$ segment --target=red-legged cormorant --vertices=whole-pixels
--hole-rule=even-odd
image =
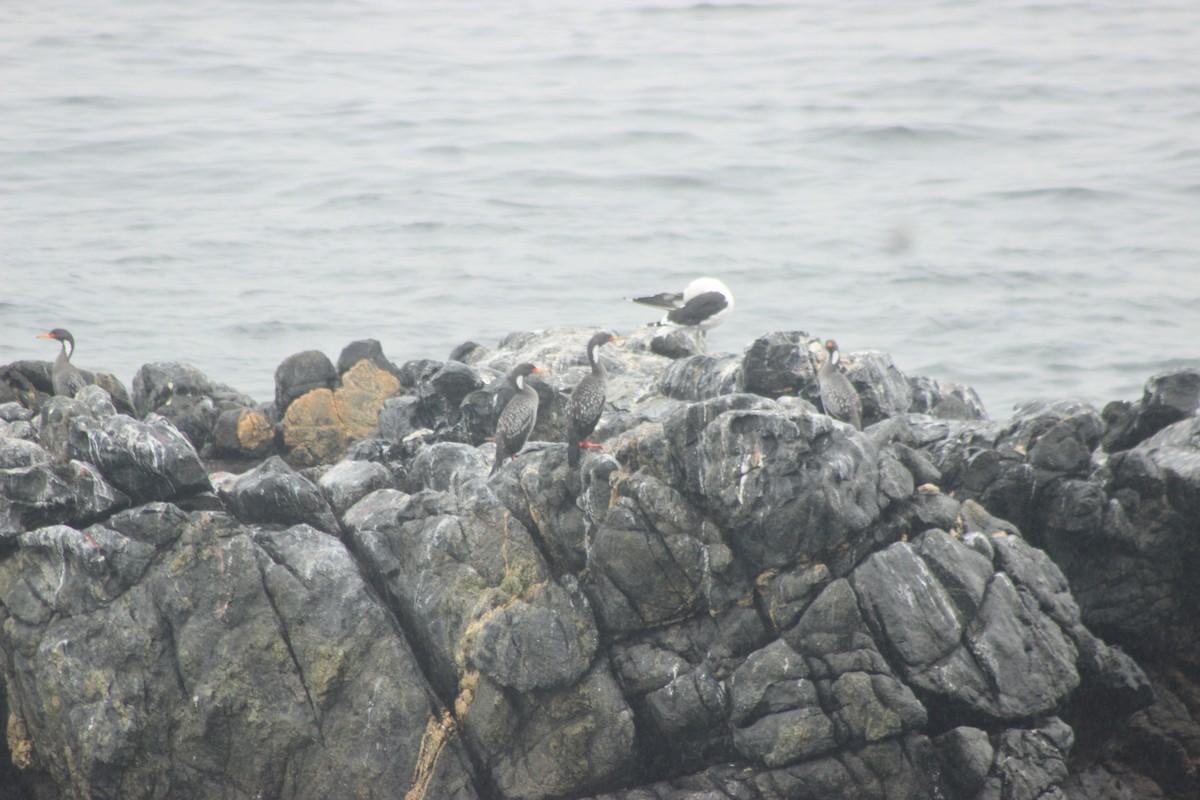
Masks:
[[[593,335],[587,344],[587,353],[592,372],[585,376],[574,389],[567,408],[567,443],[568,463],[571,468],[578,467],[580,459],[580,448],[601,448],[598,444],[591,443],[589,439],[601,416],[606,397],[607,372],[595,355],[596,348],[609,342],[618,341],[624,338],[603,330]]]
[[[69,362],[75,346],[75,342],[71,333],[65,329],[57,328],[48,333],[39,335],[37,338],[53,339],[59,341],[62,347],[53,367],[52,380],[55,395],[72,397],[88,383],[80,371]]]
[[[537,391],[525,379],[531,374],[549,372],[539,368],[530,363],[526,362],[517,365],[510,372],[508,378],[517,391],[507,403],[498,420],[496,430],[496,448],[495,459],[489,476],[497,471],[506,457],[514,459],[524,445],[536,422],[538,403]]]
[[[818,380],[822,405],[825,413],[829,416],[848,423],[857,429],[861,429],[861,399],[846,375],[839,370],[840,352],[835,340],[827,340],[824,345],[829,356],[818,371]]]

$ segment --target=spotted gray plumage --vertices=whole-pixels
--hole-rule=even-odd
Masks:
[[[593,335],[587,344],[587,355],[592,371],[582,379],[574,389],[567,408],[567,443],[568,463],[571,468],[579,467],[581,447],[599,447],[588,440],[600,419],[606,398],[607,374],[603,365],[595,356],[595,348],[622,338],[604,330]]]
[[[57,328],[36,338],[42,338],[53,339],[60,342],[63,347],[55,361],[52,372],[52,382],[55,395],[73,397],[81,389],[89,384],[81,372],[70,361],[76,343],[71,333],[65,329]]]
[[[539,401],[537,391],[525,380],[529,375],[547,371],[535,367],[532,363],[525,362],[517,365],[510,372],[508,378],[516,390],[516,394],[508,401],[498,420],[496,430],[496,450],[495,459],[489,475],[493,474],[499,469],[505,458],[515,458],[527,440],[535,425]]]
[[[850,424],[857,429],[861,429],[861,399],[848,378],[839,370],[840,354],[835,340],[827,340],[824,346],[828,354],[828,358],[818,371],[818,378],[822,407],[827,415]]]

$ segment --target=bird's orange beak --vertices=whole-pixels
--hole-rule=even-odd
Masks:
[[[57,338],[52,334],[50,333],[47,333],[39,335],[35,338],[42,338],[53,339]]]
[[[550,370],[546,369],[540,368],[535,367],[532,371],[534,373],[550,373]]]
[[[614,341],[622,341],[627,338],[623,336],[611,336],[607,341],[613,342]]]

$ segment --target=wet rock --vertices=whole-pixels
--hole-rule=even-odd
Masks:
[[[367,437],[376,431],[379,414],[385,403],[399,391],[399,381],[390,373],[380,369],[368,360],[361,360],[342,376],[341,385],[334,390],[323,388],[315,389],[293,400],[288,407],[281,424],[283,442],[293,460],[302,465],[330,463],[343,454],[351,442]]]
[[[823,415],[777,412],[754,396],[737,395],[693,405],[671,417],[664,426],[673,458],[683,467],[684,494],[710,513],[727,533],[729,546],[755,568],[787,566],[802,555],[815,556],[846,543],[866,529],[879,515],[877,454],[865,438]]]
[[[254,469],[221,482],[217,486],[218,493],[232,514],[244,523],[266,523],[283,525],[308,524],[327,533],[336,533],[340,528],[323,494],[312,482],[295,471],[276,455]]]
[[[275,407],[281,415],[286,413],[293,401],[315,390],[324,389],[331,391],[336,385],[338,373],[330,359],[320,351],[310,350],[294,354],[284,359],[275,370]]]
[[[96,467],[88,463],[77,461],[62,462],[43,460],[32,450],[22,447],[22,452],[13,454],[13,459],[26,459],[32,461],[29,465],[0,468],[0,539],[42,526],[57,524],[85,525],[128,506],[129,498],[106,482]]]
[[[364,460],[343,460],[329,469],[318,481],[318,486],[335,514],[339,518],[351,507],[365,496],[376,490],[386,488],[395,488],[396,481],[391,471],[381,463]]]
[[[259,410],[243,408],[234,408],[221,412],[215,421],[212,434],[211,451],[213,456],[252,459],[264,458],[275,450],[275,430],[269,419]]]
[[[742,362],[742,372],[745,391],[772,397],[788,394],[798,395],[816,383],[816,366],[810,348],[822,346],[820,340],[802,331],[772,332],[756,339],[746,350]]]
[[[1195,414],[1200,404],[1200,369],[1183,369],[1156,375],[1147,382],[1141,400],[1136,403],[1114,402],[1105,407],[1103,414],[1106,426],[1103,438],[1105,451],[1114,452],[1131,448],[1165,427]]]
[[[134,564],[94,555],[120,553],[121,533],[109,528],[89,528],[91,539],[69,528],[42,529],[27,537],[16,556],[0,563],[0,602],[12,618],[2,633],[8,696],[10,742],[37,761],[70,796],[148,798],[165,795],[208,799],[275,794],[285,785],[295,797],[367,796],[382,786],[453,798],[478,797],[463,744],[441,724],[448,718],[420,674],[413,655],[367,587],[339,541],[305,526],[255,535],[223,518],[190,516],[177,540],[159,542],[164,557]]]
[[[994,760],[994,749],[986,732],[976,728],[961,726],[952,729],[934,739],[934,747],[948,782],[960,797],[969,798],[976,797],[989,775]]]
[[[735,393],[742,391],[742,362],[734,356],[714,356],[699,354],[675,360],[662,374],[658,382],[658,390],[667,397],[683,400],[702,400]]]
[[[476,448],[460,443],[438,443],[422,449],[412,463],[409,472],[409,484],[415,492],[423,489],[451,492],[457,491],[468,481],[486,477],[490,462],[488,458]]]
[[[1052,618],[1048,617],[1028,588],[1029,583],[1051,583],[1056,579],[1036,573],[1011,576],[1001,571],[990,575],[979,593],[984,565],[975,554],[945,535],[936,535],[923,547],[943,571],[951,558],[973,565],[964,574],[975,578],[943,585],[922,555],[909,544],[898,543],[870,557],[851,577],[872,629],[880,632],[888,650],[895,653],[909,683],[941,702],[1000,720],[1017,720],[1049,712],[1058,707],[1079,684],[1076,647]]]
[[[633,740],[632,715],[604,663],[592,664],[599,643],[595,625],[583,599],[554,581],[530,535],[480,481],[465,483],[455,495],[429,491],[408,495],[388,489],[371,493],[344,515],[348,538],[378,585],[383,588],[427,661],[426,669],[446,696],[457,696],[458,719],[504,796],[529,797],[578,793],[625,773],[631,763]]]
[[[857,391],[862,402],[862,415],[864,428],[883,419],[906,413],[912,404],[912,390],[906,377],[895,367],[889,354],[878,351],[862,351],[843,357],[846,374]]]
[[[482,360],[488,356],[491,351],[487,348],[473,341],[468,341],[455,347],[449,355],[447,360],[452,361],[458,361],[467,364],[473,364]]]
[[[71,419],[66,452],[69,457],[93,463],[112,486],[130,497],[135,504],[151,501],[184,498],[212,489],[207,473],[194,447],[169,420],[150,413],[144,422],[122,415],[99,418],[78,414]]]
[[[380,341],[373,339],[353,341],[345,347],[339,355],[336,371],[339,376],[343,376],[353,368],[361,361],[366,360],[381,370],[390,373],[399,379],[400,369],[385,356]]]
[[[138,417],[143,418],[150,413],[155,413],[172,421],[189,439],[197,450],[201,449],[210,441],[212,428],[219,413],[212,396],[217,386],[201,371],[190,365],[179,363],[150,363],[142,366],[135,375],[132,385],[132,401]]]
[[[912,402],[907,410],[911,413],[925,414],[940,419],[987,420],[987,414],[982,401],[973,388],[962,384],[941,381],[925,376],[913,376],[908,379],[912,395]]]
[[[595,530],[587,550],[587,579],[584,585],[602,627],[609,632],[624,632],[646,628],[691,615],[702,609],[712,614],[722,612],[738,599],[739,585],[749,584],[715,525],[693,512],[678,493],[649,475],[638,473],[615,485],[616,498]]]

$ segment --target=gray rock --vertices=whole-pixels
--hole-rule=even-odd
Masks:
[[[170,419],[188,438],[197,450],[202,449],[211,439],[211,432],[219,413],[213,394],[217,391],[216,385],[201,371],[190,365],[178,363],[150,363],[142,366],[135,375],[132,385],[132,401],[138,417],[144,418],[151,413]]]
[[[370,494],[344,515],[347,537],[374,580],[384,591],[427,661],[426,669],[446,696],[456,696],[459,721],[494,782],[507,797],[533,797],[578,793],[625,774],[632,761],[633,717],[603,661],[592,665],[598,646],[597,629],[582,597],[554,581],[529,533],[481,482],[467,482],[456,495],[427,491],[412,495],[384,489]]]
[[[734,743],[741,756],[774,767],[818,756],[833,750],[836,746],[834,725],[821,707],[816,688],[804,659],[783,640],[776,640],[748,657],[730,678],[731,697],[730,721],[734,726]]]
[[[1148,380],[1141,399],[1137,404],[1112,403],[1105,407],[1103,414],[1106,427],[1103,438],[1105,451],[1114,452],[1134,447],[1163,428],[1195,414],[1200,404],[1200,369],[1182,369],[1156,375]]]
[[[709,399],[742,391],[742,361],[733,356],[713,356],[705,354],[698,354],[677,359],[664,371],[658,381],[658,390],[666,396],[675,399],[692,401]]]
[[[1079,684],[1076,647],[1028,591],[1018,591],[1007,573],[992,574],[981,597],[977,586],[983,566],[972,551],[945,536],[921,540],[940,570],[952,559],[974,564],[975,585],[954,580],[952,590],[945,587],[910,544],[897,544],[871,557],[851,575],[872,630],[878,630],[886,643],[885,650],[896,653],[908,682],[942,703],[964,707],[999,720],[1016,720],[1047,713],[1058,707]]]
[[[878,351],[861,351],[842,358],[846,374],[857,391],[862,402],[862,420],[865,427],[884,419],[906,413],[912,404],[912,390],[906,377],[895,367],[889,354]]]
[[[340,462],[332,467],[322,475],[318,482],[318,486],[335,515],[340,517],[351,507],[365,496],[376,490],[386,488],[395,488],[396,481],[390,470],[380,462],[347,459]]]
[[[356,365],[359,361],[368,360],[376,366],[399,377],[401,370],[385,356],[380,341],[373,339],[366,339],[352,342],[344,347],[338,358],[336,370],[339,376],[343,375]]]
[[[1004,731],[997,737],[994,782],[1003,788],[1003,797],[1015,800],[1037,800],[1047,798],[1062,797],[1061,786],[1068,774],[1066,760],[1075,739],[1070,727],[1057,718],[1052,718],[1036,730],[1012,729]]]
[[[724,677],[738,667],[747,655],[770,641],[767,633],[754,610],[735,606],[717,617],[702,616],[621,641],[613,646],[612,663],[617,677],[632,706],[639,711],[642,730],[658,744],[645,753],[647,763],[663,770],[678,764],[701,764],[711,759],[731,757],[734,752],[728,720],[730,694]]]
[[[42,461],[30,465],[0,469],[0,530],[0,540],[42,526],[57,524],[85,525],[128,506],[129,498],[106,482],[94,465],[83,462],[51,463]]]
[[[587,551],[587,579],[584,584],[603,629],[614,632],[625,632],[655,626],[702,610],[717,614],[736,601],[739,590],[730,588],[743,575],[733,567],[733,558],[715,526],[692,511],[678,493],[650,476],[639,473],[617,484],[615,500],[592,534]]]
[[[409,474],[410,485],[413,491],[425,489],[450,492],[458,491],[466,481],[486,478],[490,462],[478,449],[466,444],[444,442],[423,448],[411,464]]]
[[[143,423],[121,414],[101,419],[83,416],[74,417],[71,422],[67,452],[68,456],[93,463],[113,486],[130,497],[134,503],[185,498],[212,489],[207,473],[194,447],[168,419],[150,414]]]
[[[774,769],[763,768],[739,763],[724,763],[674,779],[598,796],[598,800],[726,800],[730,798],[793,798],[797,800],[928,800],[945,794],[930,776],[928,739],[912,737],[903,741],[890,741]]]
[[[925,376],[911,376],[908,380],[912,395],[912,401],[908,409],[910,413],[926,414],[939,419],[984,420],[988,417],[983,403],[973,388],[962,384],[941,381]]]
[[[961,726],[952,729],[934,739],[934,749],[943,768],[945,777],[958,796],[968,798],[977,796],[989,776],[994,758],[994,749],[986,732],[977,728]]]
[[[287,794],[299,798],[371,795],[381,786],[462,800],[479,796],[462,742],[443,724],[449,717],[423,679],[412,654],[338,540],[306,527],[253,535],[224,518],[195,515],[184,527],[184,534],[138,575],[95,553],[119,554],[111,540],[122,536],[111,529],[89,528],[95,543],[70,528],[43,529],[25,538],[17,555],[0,563],[0,601],[12,618],[2,633],[11,717],[10,743],[28,749],[70,796],[148,798],[168,795],[201,798]],[[46,614],[47,605],[68,613]],[[66,750],[47,743],[68,742]]]
[[[294,354],[284,359],[275,370],[275,407],[281,418],[292,401],[315,389],[323,388],[333,390],[337,384],[338,373],[330,359],[323,353],[314,349]]]
[[[309,480],[295,471],[277,456],[273,456],[254,469],[220,482],[217,488],[220,497],[232,514],[245,524],[264,523],[282,525],[308,524],[327,533],[336,533],[339,529],[337,521],[321,490]]]
[[[816,366],[810,347],[821,347],[821,340],[802,331],[771,332],[757,339],[745,350],[742,362],[742,372],[745,391],[770,397],[777,397],[784,394],[801,395],[816,383]]]
[[[878,479],[875,449],[860,435],[820,414],[774,412],[763,400],[744,395],[734,395],[693,405],[671,416],[664,427],[673,458],[682,466],[685,495],[710,513],[726,533],[730,547],[755,568],[787,566],[800,556],[817,556],[845,543],[864,531],[879,514]]]
[[[26,407],[14,401],[0,403],[0,420],[7,422],[26,421],[30,420],[34,417],[35,413],[32,409]]]

